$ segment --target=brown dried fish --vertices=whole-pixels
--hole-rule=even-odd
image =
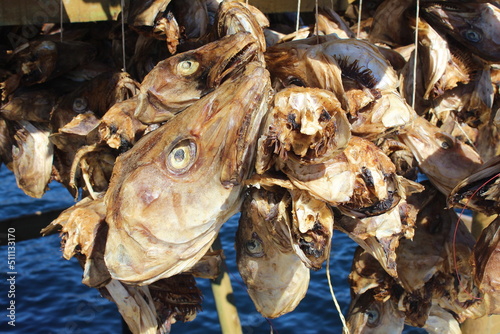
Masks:
[[[253,62],[247,65],[245,71],[236,77],[226,81],[218,88],[162,126],[137,142],[134,147],[119,157],[116,162],[110,186],[104,199],[108,208],[107,221],[110,227],[105,257],[106,264],[113,278],[126,282],[145,284],[185,271],[194,265],[207,251],[223,223],[239,209],[243,187],[242,183],[249,175],[253,164],[259,124],[267,110],[270,92],[269,74],[260,64]],[[211,191],[200,192],[200,185]]]
[[[188,51],[168,58],[158,63],[146,76],[141,84],[138,96],[138,105],[134,115],[139,120],[144,123],[156,123],[169,120],[177,113],[183,110],[220,85],[222,81],[254,59],[258,48],[253,37],[246,32],[225,37],[194,50]]]

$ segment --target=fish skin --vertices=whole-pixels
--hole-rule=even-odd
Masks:
[[[482,161],[479,155],[472,147],[461,142],[438,128],[422,117],[418,117],[414,119],[413,126],[407,128],[407,131],[398,137],[408,146],[419,163],[419,167],[422,172],[426,174],[429,179],[443,194],[448,195],[457,184],[476,170],[482,165]]]
[[[237,231],[235,246],[237,254],[236,259],[240,274],[247,287],[249,295],[260,313],[267,318],[275,318],[293,311],[306,294],[309,285],[310,271],[295,253],[292,247],[290,231],[291,217],[290,207],[291,199],[286,190],[272,190],[259,189],[252,187],[245,195]]]
[[[248,177],[253,165],[255,147],[260,123],[267,109],[271,92],[269,74],[259,63],[253,62],[247,65],[245,71],[225,82],[217,89],[156,130],[140,139],[132,148],[117,159],[109,188],[104,198],[108,209],[106,219],[110,227],[105,257],[106,264],[113,278],[137,284],[148,284],[162,278],[166,278],[189,269],[206,253],[223,223],[239,210],[244,180]]]
[[[137,119],[146,124],[157,123],[171,119],[174,115],[188,107],[219,86],[223,77],[241,68],[255,57],[257,46],[253,37],[248,33],[244,32],[228,36],[214,42],[205,45],[197,49],[178,54],[161,61],[146,75],[141,84],[138,96],[138,105],[134,114]],[[184,70],[183,65],[190,68]]]

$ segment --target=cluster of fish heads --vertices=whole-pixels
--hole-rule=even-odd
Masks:
[[[417,22],[414,1],[372,0],[360,7],[356,1],[341,15],[329,8],[320,8],[313,23],[298,30],[272,24],[257,8],[240,2],[189,0],[133,1],[124,13],[127,24],[124,37],[119,26],[108,26],[109,38],[103,43],[102,33],[87,29],[68,29],[62,42],[54,37],[54,26],[43,26],[42,37],[12,48],[10,53],[1,53],[0,161],[14,172],[19,188],[32,197],[42,197],[51,181],[61,182],[78,201],[41,232],[60,231],[64,258],[77,257],[84,269],[83,282],[115,302],[133,333],[168,333],[174,321],[192,321],[201,307],[201,296],[193,277],[213,278],[218,276],[222,253],[211,248],[224,222],[241,211],[235,242],[238,269],[258,312],[271,319],[293,311],[307,293],[311,270],[320,270],[329,258],[334,229],[345,233],[360,246],[354,255],[350,281],[352,299],[348,316],[350,333],[399,333],[405,324],[424,328],[431,333],[460,333],[459,322],[500,312],[498,277],[498,218],[476,240],[452,208],[467,208],[490,216],[499,214],[499,114],[500,11],[497,1],[422,1]],[[362,17],[359,27],[352,24]],[[118,70],[127,64],[128,72]]]

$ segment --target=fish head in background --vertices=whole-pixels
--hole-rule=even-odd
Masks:
[[[258,47],[255,39],[248,33],[243,33],[227,36],[194,50],[184,52],[168,58],[158,63],[146,76],[142,82],[138,99],[138,105],[134,115],[142,122],[147,123],[157,123],[169,120],[177,113],[185,109],[216,88],[233,73],[241,70],[256,57]]]

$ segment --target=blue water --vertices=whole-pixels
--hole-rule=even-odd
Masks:
[[[81,283],[82,270],[76,260],[66,261],[61,256],[59,238],[57,235],[16,242],[16,263],[15,298],[7,298],[10,289],[7,264],[7,246],[0,247],[0,333],[82,334],[121,333],[121,319],[116,307],[113,303],[100,296],[97,290],[87,287]],[[234,242],[238,216],[234,216],[222,227],[221,238],[233,287],[235,300],[244,334],[270,333],[272,327],[274,333],[293,334],[341,333],[341,322],[330,295],[325,268],[311,274],[311,281],[307,295],[293,312],[269,322],[256,311],[247,293],[236,268]],[[68,192],[60,184],[52,183],[51,188],[42,199],[33,199],[25,195],[16,186],[12,173],[3,166],[0,169],[0,217],[4,218],[69,206],[75,203]],[[347,281],[353,253],[356,246],[346,235],[336,231],[332,240],[332,251],[330,260],[332,283],[343,313],[347,313],[350,298]],[[198,279],[198,284],[204,295],[203,309],[192,323],[177,323],[172,326],[172,333],[216,334],[221,333],[209,280]],[[15,327],[8,325],[6,304],[10,300],[15,300]],[[408,329],[404,333],[423,333],[419,330]]]

